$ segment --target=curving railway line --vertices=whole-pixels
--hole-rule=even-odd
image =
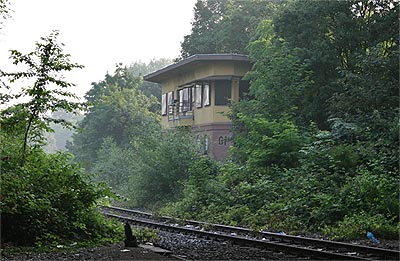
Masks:
[[[189,234],[199,237],[221,241],[228,241],[238,245],[254,247],[273,251],[286,253],[300,257],[305,257],[314,259],[337,260],[399,260],[400,256],[400,251],[351,244],[310,238],[267,232],[259,232],[244,228],[187,220],[180,220],[167,217],[159,217],[146,212],[116,207],[112,207],[100,206],[101,210],[103,214],[109,217],[140,226],[153,228],[174,233]]]

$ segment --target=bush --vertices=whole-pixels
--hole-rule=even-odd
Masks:
[[[337,226],[333,227],[327,227],[323,229],[323,233],[337,240],[342,240],[340,239],[348,240],[362,238],[366,238],[367,231],[373,232],[377,238],[398,239],[399,237],[400,226],[399,223],[395,224],[384,216],[380,214],[371,214],[364,212],[358,214],[354,214],[350,216],[346,216]]]
[[[155,209],[169,202],[173,202],[182,196],[183,190],[183,183],[188,177],[190,164],[196,161],[199,155],[196,151],[193,137],[191,131],[184,128],[178,129],[160,131],[157,128],[148,139],[132,144],[131,153],[131,160],[130,167],[132,171],[130,174],[128,182],[129,186],[126,191],[126,196],[131,200],[130,204],[136,207],[143,207]]]
[[[151,229],[147,228],[139,229],[141,228],[134,228],[133,230],[133,234],[136,238],[139,244],[144,244],[148,242],[155,244],[157,244],[160,240],[159,236],[157,234],[158,231],[155,231]]]
[[[112,234],[113,227],[100,216],[95,208],[96,201],[106,195],[112,196],[110,191],[104,187],[90,183],[85,177],[78,165],[70,163],[71,156],[65,153],[49,154],[44,153],[42,149],[32,149],[27,155],[24,164],[20,164],[18,154],[9,155],[2,161],[1,190],[1,238],[3,242],[11,242],[17,245],[35,245],[52,244],[65,240],[88,239],[97,239]],[[12,152],[14,148],[10,147],[7,153]]]
[[[346,182],[340,191],[341,204],[343,208],[347,209],[348,213],[356,213],[362,211],[364,211],[373,215],[377,214],[384,215],[390,218],[395,218],[398,222],[399,214],[399,200],[398,178],[389,175],[381,165],[375,165],[372,169],[360,168],[359,173],[354,177],[347,177]]]

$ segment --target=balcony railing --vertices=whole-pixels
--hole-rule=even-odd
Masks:
[[[168,120],[171,121],[178,121],[183,123],[182,120],[183,120],[189,124],[193,123],[189,120],[193,121],[194,117],[193,112],[193,103],[187,102],[176,102],[174,103],[169,105],[168,116]]]

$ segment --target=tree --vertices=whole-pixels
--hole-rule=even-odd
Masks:
[[[131,198],[134,205],[137,206],[151,208],[158,208],[168,202],[173,202],[179,199],[182,195],[183,187],[182,183],[188,178],[189,173],[188,169],[191,164],[199,159],[199,155],[196,150],[195,145],[194,138],[190,130],[186,128],[182,128],[167,130],[162,130],[159,123],[151,128],[146,129],[153,132],[132,143],[131,153],[133,157],[131,161],[132,172],[129,178],[129,187],[126,194]]]
[[[365,0],[361,1],[294,1],[289,3],[273,21],[277,36],[284,39],[292,50],[296,50],[301,60],[308,64],[307,69],[313,72],[311,79],[314,83],[304,90],[303,97],[305,106],[304,113],[307,121],[312,120],[322,129],[329,129],[328,117],[330,117],[329,100],[335,94],[343,91],[343,85],[337,82],[341,77],[340,70],[352,70],[357,62],[359,55],[363,56],[379,43],[393,46],[394,39],[398,39],[398,10],[396,1],[378,1]]]
[[[93,83],[91,88],[85,96],[91,104],[85,117],[79,124],[80,132],[73,135],[73,141],[67,144],[68,150],[76,155],[78,161],[85,164],[88,170],[90,169],[97,160],[97,154],[105,138],[111,137],[116,144],[121,147],[127,147],[132,139],[140,136],[144,133],[147,126],[158,120],[158,116],[155,112],[158,104],[157,99],[153,96],[147,97],[138,89],[141,83],[140,77],[136,77],[130,72],[128,68],[118,65],[114,75],[107,74],[104,80],[98,83]]]
[[[185,216],[190,212],[189,218],[203,218],[212,222],[232,224],[240,224],[263,229],[293,231],[318,231],[337,238],[365,237],[365,229],[372,229],[382,236],[398,238],[399,202],[398,177],[399,117],[398,73],[399,63],[398,38],[398,1],[363,0],[359,1],[304,1],[296,0],[283,3],[271,19],[264,20],[258,26],[248,46],[249,55],[253,62],[253,68],[246,76],[250,83],[250,99],[233,104],[231,112],[234,134],[234,143],[230,151],[231,161],[220,164],[218,169],[205,162],[199,162],[189,169],[189,179],[184,182],[184,198],[165,209],[170,213]],[[221,24],[227,21],[230,0],[226,5]]]
[[[77,128],[72,129],[64,127],[58,124],[50,123],[50,126],[53,132],[46,132],[47,144],[43,148],[45,152],[49,153],[53,153],[57,151],[66,151],[66,147],[67,141],[71,140],[72,136],[77,130]],[[64,111],[57,111],[52,113],[52,118],[58,119],[62,119],[71,123],[75,126],[77,126],[77,123],[83,119],[83,114],[79,113],[77,114],[71,113],[67,113]]]
[[[194,12],[194,20],[192,23],[192,31],[190,35],[186,35],[181,45],[181,54],[182,58],[186,58],[194,54],[213,53],[217,53],[217,46],[216,37],[218,25],[223,17],[224,10],[227,0],[198,0],[195,5]]]
[[[207,53],[236,53],[247,54],[246,47],[254,33],[258,23],[267,18],[271,18],[273,13],[277,6],[281,4],[274,1],[256,0],[245,1],[239,0],[198,0],[194,9],[194,20],[192,23],[192,31],[190,35],[186,35],[181,45],[181,57],[185,58],[191,55]]]
[[[172,62],[168,59],[162,58],[160,59],[153,59],[148,63],[143,63],[139,61],[132,63],[129,67],[129,71],[131,71],[135,77],[141,77],[146,74],[153,72],[166,66]],[[146,81],[142,81],[138,89],[143,92],[143,94],[149,97],[152,95],[157,98],[158,102],[161,103],[161,85],[156,83]],[[157,106],[156,110],[161,110],[161,106]]]
[[[57,43],[57,38],[59,33],[56,30],[47,37],[41,38],[41,42],[37,42],[35,51],[27,54],[23,54],[15,49],[11,51],[11,58],[15,65],[22,64],[28,67],[27,71],[9,73],[1,71],[0,76],[8,78],[8,82],[13,83],[18,80],[23,79],[34,81],[31,86],[23,87],[19,93],[11,97],[15,100],[20,98],[29,100],[11,108],[2,111],[2,118],[3,124],[7,122],[18,121],[26,122],[24,129],[22,150],[23,160],[26,153],[28,142],[35,144],[41,144],[43,140],[44,131],[50,130],[50,122],[59,123],[65,126],[71,126],[66,120],[52,118],[48,113],[63,110],[67,112],[74,112],[84,108],[83,104],[76,102],[70,100],[78,97],[66,89],[75,85],[64,80],[63,81],[62,72],[71,70],[75,68],[81,68],[84,66],[70,62],[70,55],[63,53],[62,46]]]
[[[124,66],[120,63],[116,64],[116,68],[113,76],[107,73],[104,80],[97,83],[93,82],[92,84],[92,88],[85,94],[85,98],[89,104],[91,104],[93,109],[96,103],[96,102],[100,101],[102,97],[107,96],[111,96],[115,92],[122,91],[126,89],[136,89],[141,80],[128,70],[126,66]]]
[[[68,71],[82,66],[70,63],[69,56],[63,53],[61,47],[56,41],[58,33],[54,32],[50,36],[43,38],[41,42],[36,43],[36,50],[25,55],[17,51],[11,51],[11,58],[15,64],[25,65],[26,71],[11,73],[1,72],[2,80],[14,83],[20,80],[26,80],[28,86],[21,87],[18,93],[9,97],[14,105],[10,106],[2,111],[0,123],[2,129],[0,133],[1,147],[1,177],[1,241],[17,246],[33,246],[37,247],[63,244],[73,239],[97,240],[110,235],[116,227],[111,225],[99,214],[95,206],[96,201],[107,195],[112,196],[111,192],[102,185],[95,185],[89,182],[78,164],[71,164],[71,155],[66,153],[46,154],[39,145],[45,143],[44,131],[51,130],[50,123],[61,123],[66,126],[71,125],[66,121],[52,117],[49,113],[61,110],[69,112],[82,108],[81,104],[71,101],[75,96],[66,89],[73,85],[65,81],[60,74],[64,71]]]
[[[4,22],[9,18],[10,18],[10,14],[11,10],[9,6],[9,1],[7,0],[0,0],[0,29],[4,28],[3,27]]]
[[[313,73],[308,67],[308,63],[302,59],[300,50],[295,48],[290,47],[288,42],[281,38],[274,32],[275,28],[271,20],[264,20],[259,26],[256,31],[257,38],[249,44],[248,48],[250,57],[254,62],[253,69],[246,75],[246,79],[250,80],[251,85],[249,94],[253,97],[251,103],[258,103],[257,113],[261,113],[265,115],[270,115],[277,119],[281,115],[291,115],[298,119],[303,119],[303,121],[297,120],[298,124],[306,122],[304,112],[305,105],[304,94],[307,90],[313,87],[313,83],[312,79]]]
[[[255,0],[247,1],[236,0],[232,1],[228,1],[224,12],[224,16],[220,23],[219,23],[217,35],[217,51],[221,53],[233,53],[246,54],[248,53],[247,46],[256,32],[256,28],[261,21],[272,18],[278,6],[282,4],[277,1]]]
[[[113,189],[113,191],[122,195],[126,195],[129,188],[129,177],[135,174],[133,167],[135,164],[132,162],[136,162],[139,160],[134,156],[132,155],[132,151],[127,148],[119,146],[115,143],[111,137],[106,137],[102,143],[100,148],[97,153],[98,159],[93,165],[93,169],[91,170],[93,174],[93,180],[96,182],[103,182]]]

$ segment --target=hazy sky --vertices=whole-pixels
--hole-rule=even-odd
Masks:
[[[65,44],[65,53],[71,54],[71,61],[84,65],[85,69],[77,69],[66,76],[69,81],[77,84],[76,94],[83,95],[90,87],[90,83],[102,80],[107,71],[111,73],[115,70],[115,64],[121,62],[127,66],[136,61],[148,62],[151,58],[168,58],[173,59],[179,56],[181,43],[185,35],[190,33],[194,5],[197,0],[11,0],[12,17],[6,21],[3,29],[0,33],[0,65],[2,69],[10,68],[8,58],[10,49],[15,49],[24,53],[33,51],[35,42],[41,37],[49,35],[54,30],[60,30],[59,41]]]

